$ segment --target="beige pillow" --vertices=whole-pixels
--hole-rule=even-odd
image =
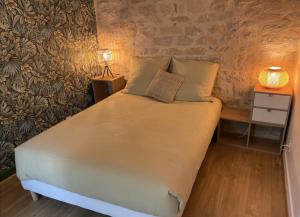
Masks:
[[[176,94],[183,83],[184,81],[184,77],[180,75],[175,74],[171,74],[165,71],[161,70],[159,70],[156,74],[151,82],[147,88],[145,95],[155,99],[166,103],[170,103],[174,101]]]
[[[176,96],[176,100],[187,101],[211,101],[212,88],[213,89],[217,73],[219,68],[219,64],[204,61],[192,60],[184,60],[173,58],[172,60],[170,72],[176,74],[185,76],[185,81],[179,90]]]
[[[148,86],[159,69],[165,70],[166,71],[169,67],[170,62],[171,58],[169,57],[152,57],[154,58],[146,57],[134,57],[132,61],[131,68],[129,73],[128,80],[127,84],[123,92],[131,94],[140,95],[144,95]]]

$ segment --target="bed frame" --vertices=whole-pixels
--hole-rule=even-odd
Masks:
[[[38,181],[34,180],[27,180],[25,181],[20,181],[24,189],[30,191],[33,201],[37,201],[39,199],[39,195],[41,195],[60,201],[87,209],[99,213],[113,217],[157,217],[159,216],[154,216],[136,211],[131,210],[117,205],[112,204],[99,200],[91,198],[75,193]],[[177,215],[177,217],[182,217],[182,212]]]

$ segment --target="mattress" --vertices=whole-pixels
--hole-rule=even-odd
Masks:
[[[67,190],[85,196],[121,206],[129,209],[155,216],[166,217],[174,217],[183,209],[188,199],[199,168],[203,160],[220,116],[221,108],[221,103],[219,99],[213,98],[212,102],[189,102],[177,101],[171,104],[166,104],[144,97],[121,93],[117,93],[103,101],[71,117],[24,143],[15,149],[17,175],[20,180],[35,180]]]

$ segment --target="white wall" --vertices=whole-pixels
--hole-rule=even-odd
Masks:
[[[300,58],[299,56],[298,64],[296,69],[296,73],[294,91],[295,96],[294,97],[294,106],[292,118],[289,135],[287,141],[291,143],[290,151],[286,151],[284,157],[286,177],[287,191],[288,194],[289,214],[290,217],[300,217]],[[300,45],[299,48],[300,51]]]

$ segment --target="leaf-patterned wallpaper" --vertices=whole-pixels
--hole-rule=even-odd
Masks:
[[[93,1],[89,0],[0,0],[0,149],[0,175],[14,167],[14,148],[25,141],[69,116],[79,112],[92,102],[92,96],[87,93],[91,77],[101,73],[96,58],[97,43],[96,24]]]

